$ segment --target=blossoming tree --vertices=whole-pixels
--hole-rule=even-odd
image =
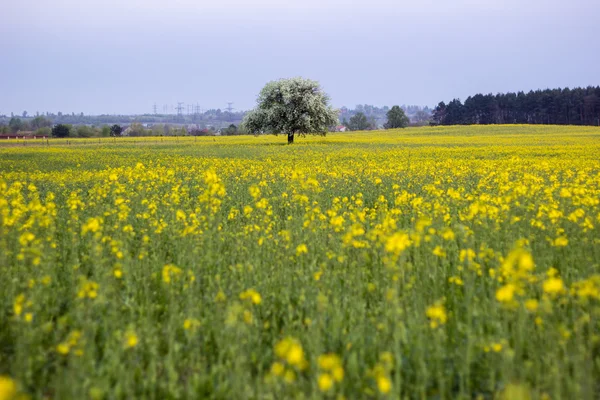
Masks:
[[[260,93],[257,100],[257,107],[246,115],[243,123],[246,129],[253,133],[271,133],[276,134],[283,133],[288,135],[288,144],[293,144],[295,134],[318,134],[325,135],[329,128],[337,124],[338,120],[338,113],[329,104],[329,96],[322,91],[318,82],[297,77],[288,79],[282,79],[267,83]]]

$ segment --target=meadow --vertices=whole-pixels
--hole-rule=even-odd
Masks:
[[[0,400],[23,398],[73,399],[184,398],[247,399],[342,399],[371,398],[439,399],[597,399],[600,389],[600,129],[592,127],[520,126],[476,126],[468,127],[432,127],[299,138],[288,147],[283,136],[85,139],[24,145],[0,143]]]

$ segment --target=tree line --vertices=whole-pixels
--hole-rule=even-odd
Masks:
[[[563,88],[531,91],[527,93],[521,91],[517,93],[493,94],[484,95],[478,94],[468,97],[463,104],[459,99],[455,99],[447,104],[440,102],[433,112],[432,124],[446,125],[467,124],[549,124],[572,125],[600,125],[600,86],[594,87],[590,86],[585,88]]]

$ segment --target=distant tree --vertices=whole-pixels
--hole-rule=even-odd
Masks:
[[[28,113],[27,111],[23,111],[22,116],[23,118],[27,118],[28,114]]]
[[[31,131],[32,129],[30,123],[27,121],[23,121],[23,122],[22,126],[20,130],[23,131]]]
[[[420,110],[418,111],[417,111],[414,117],[417,123],[421,124],[426,123],[428,122],[430,118],[430,114],[426,111],[424,110]]]
[[[430,124],[435,125],[439,125],[444,123],[446,115],[446,111],[447,107],[445,103],[442,100],[436,107],[433,112]]]
[[[77,137],[84,138],[88,138],[94,136],[94,131],[92,128],[85,125],[81,125],[77,127],[76,131]]]
[[[47,137],[51,136],[52,132],[52,129],[49,127],[40,127],[42,128],[38,128],[35,132],[35,136],[40,137]]]
[[[295,135],[316,134],[326,135],[329,127],[336,125],[338,120],[337,113],[329,104],[329,97],[322,90],[318,82],[297,77],[299,78],[283,79],[267,83],[258,96],[257,107],[246,115],[243,122],[245,129],[253,133],[271,133],[276,134],[280,133],[287,134],[289,144],[293,144]]]
[[[101,129],[101,135],[102,137],[106,137],[110,136],[111,132],[111,130],[109,126],[107,125],[103,125]]]
[[[386,115],[388,119],[386,123],[382,126],[386,129],[406,128],[410,121],[404,112],[405,111],[399,107],[401,106],[393,106],[387,113]]]
[[[237,129],[236,125],[232,124],[230,124],[229,127],[226,128],[222,130],[222,134],[225,135],[233,135],[237,134]]]
[[[120,125],[116,124],[115,124],[111,126],[110,131],[110,136],[121,136],[123,129]]]
[[[376,117],[374,116],[370,116],[369,118],[368,116],[369,125],[368,129],[371,130],[375,130],[379,128]]]
[[[71,136],[70,135],[71,129],[71,125],[62,124],[58,124],[53,127],[51,132],[53,137],[59,138],[63,138]]]
[[[43,128],[44,127],[48,127],[52,126],[52,122],[48,119],[43,116],[35,116],[30,123],[32,128],[35,129]]]
[[[9,127],[12,133],[15,133],[19,131],[23,128],[23,123],[21,119],[16,117],[12,117],[9,122]]]
[[[164,125],[160,124],[156,124],[152,126],[152,133],[150,133],[154,136],[163,136],[164,134]]]
[[[346,125],[349,130],[354,131],[367,130],[370,126],[369,122],[365,114],[361,112],[359,112],[352,116]]]
[[[557,124],[596,125],[600,124],[600,87],[590,87],[583,88],[564,88],[539,90],[535,91],[499,94],[476,94],[467,98],[463,104],[456,99],[446,105],[442,102],[436,108],[432,117],[432,122],[446,125],[457,124],[509,124],[513,123],[536,124]]]
[[[130,125],[128,132],[128,135],[136,137],[141,136],[145,136],[148,134],[146,130],[142,124],[138,122],[135,122]]]

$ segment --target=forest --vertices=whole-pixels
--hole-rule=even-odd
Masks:
[[[468,97],[463,104],[459,99],[454,99],[447,104],[440,102],[434,111],[432,118],[432,124],[445,125],[470,124],[547,124],[570,125],[600,125],[600,86],[594,87],[590,86],[585,88],[563,88],[531,91],[527,93],[521,91],[517,93],[494,94],[478,94]]]

